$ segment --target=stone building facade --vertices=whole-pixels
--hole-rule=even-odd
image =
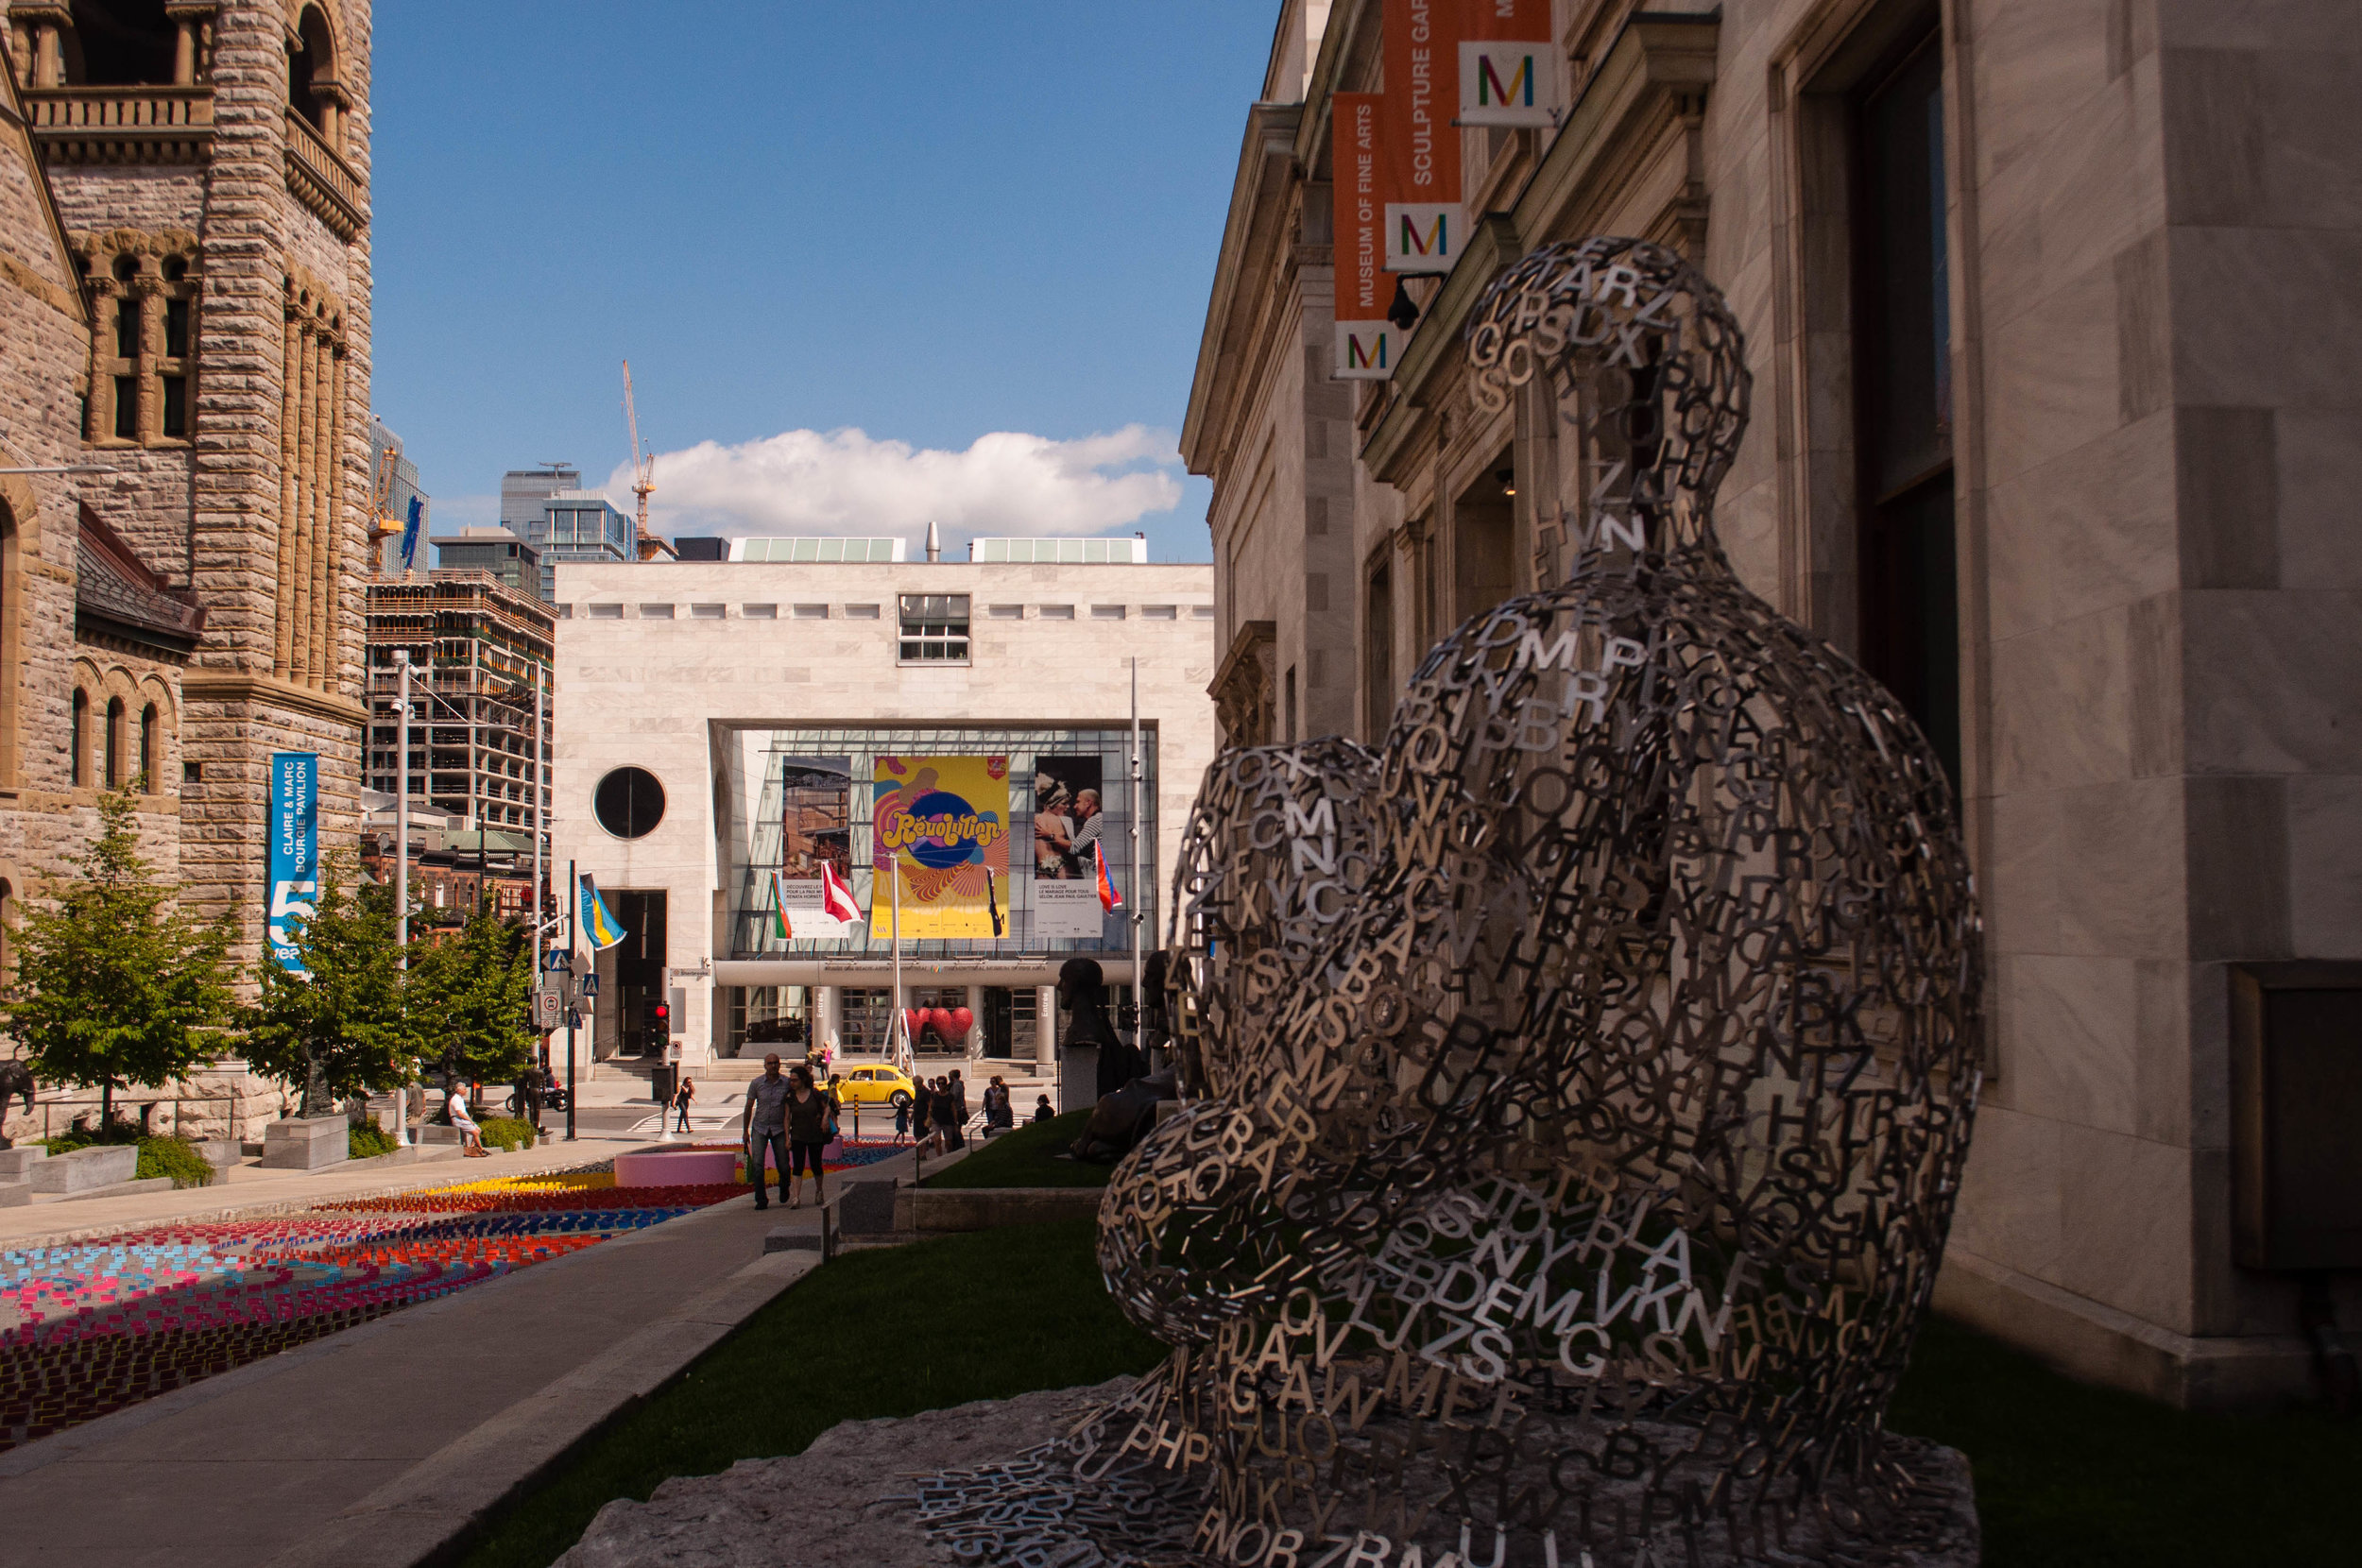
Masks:
[[[2198,1406],[2275,1401],[2308,1389],[2304,1278],[2262,1257],[2252,1236],[2273,1157],[2256,1095],[2260,996],[2296,984],[2339,1018],[2362,1005],[2361,563],[2351,499],[2362,486],[2362,322],[2352,281],[2362,249],[2362,145],[2337,128],[2362,77],[2362,11],[2348,4],[2211,5],[2177,0],[1731,0],[1677,10],[1623,0],[1554,0],[1551,58],[1569,105],[1553,128],[1472,129],[1461,140],[1470,238],[1453,273],[1406,285],[1422,315],[1385,381],[1331,381],[1330,95],[1383,90],[1379,0],[1284,0],[1266,77],[1251,107],[1181,447],[1192,470],[1210,476],[1225,740],[1380,734],[1417,659],[1450,627],[1564,569],[1561,457],[1538,402],[1483,412],[1463,380],[1461,325],[1492,275],[1532,246],[1595,233],[1635,234],[1679,248],[1724,290],[1747,331],[1755,415],[1720,503],[1725,548],[1750,586],[1862,661],[1903,698],[1955,771],[1988,926],[1990,1076],[1939,1304],[2080,1372]],[[2314,1300],[2362,1324],[2353,1273]]]
[[[6,12],[13,93],[73,268],[60,286],[80,301],[80,341],[30,366],[74,439],[66,459],[104,471],[55,476],[43,499],[44,514],[89,508],[163,586],[203,606],[203,631],[181,671],[159,802],[178,818],[177,867],[201,909],[237,908],[248,934],[241,956],[253,959],[264,913],[268,756],[279,749],[319,753],[323,843],[351,844],[360,788],[362,579],[368,570],[369,271],[368,226],[369,8],[357,0],[10,0]]]
[[[323,847],[351,846],[356,827],[363,725],[360,586],[367,552],[369,260],[368,224],[369,10],[364,0],[8,0],[0,144],[0,912],[41,888],[94,829],[99,790],[135,788],[146,852],[203,912],[234,908],[247,932],[238,956],[254,962],[265,911],[269,754],[285,749],[319,754]],[[218,1136],[277,1111],[269,1094],[233,1068],[214,1082],[155,1090],[148,1102],[188,1101],[155,1123]]]

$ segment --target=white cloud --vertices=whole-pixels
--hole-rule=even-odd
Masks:
[[[1127,529],[1148,514],[1172,510],[1181,499],[1178,454],[1172,434],[1136,425],[1064,442],[1023,433],[988,433],[962,451],[914,448],[908,442],[874,439],[859,429],[796,430],[728,447],[710,441],[656,457],[650,521],[665,535],[920,535],[929,520],[939,521],[947,535],[1082,535]],[[633,508],[628,468],[617,469],[604,489],[625,511]]]

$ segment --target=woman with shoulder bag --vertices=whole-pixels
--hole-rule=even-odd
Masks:
[[[833,1096],[814,1088],[811,1072],[800,1066],[794,1071],[794,1083],[785,1102],[789,1148],[791,1208],[800,1206],[800,1172],[808,1167],[813,1182],[816,1207],[825,1205],[823,1149],[838,1136],[838,1105]]]

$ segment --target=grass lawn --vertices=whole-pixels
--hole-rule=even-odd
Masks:
[[[1105,1295],[1093,1262],[1093,1222],[1075,1220],[940,1238],[841,1257],[800,1283],[599,1440],[556,1481],[518,1505],[467,1559],[468,1568],[542,1568],[575,1542],[598,1508],[616,1496],[644,1499],[668,1475],[719,1473],[740,1458],[796,1453],[838,1420],[893,1416],[1148,1370],[1162,1348],[1126,1324]],[[2246,1420],[2189,1415],[2062,1378],[1982,1336],[1941,1320],[1929,1322],[1890,1420],[1893,1428],[1961,1448],[1975,1463],[1986,1568],[2225,1568],[2257,1562],[2296,1567],[2362,1561],[2362,1426],[2312,1410]],[[1022,1130],[955,1167],[954,1174],[1028,1133]]]
[[[1987,1568],[2227,1568],[2233,1564],[2319,1565],[2362,1562],[2362,1423],[2337,1421],[2319,1408],[2252,1419],[2193,1415],[2059,1377],[2034,1361],[1955,1323],[1930,1321],[1889,1418],[1892,1429],[1940,1440],[1969,1455],[1974,1466]]]
[[[928,1187],[1104,1187],[1113,1167],[1058,1158],[1084,1130],[1091,1113],[1078,1109],[1042,1123],[1028,1123],[977,1146],[965,1159],[923,1179],[921,1185]]]
[[[719,1473],[740,1458],[796,1454],[840,1420],[898,1416],[1040,1389],[1089,1384],[1153,1367],[1164,1348],[1125,1322],[1108,1297],[1095,1267],[1095,1222],[1080,1219],[936,1238],[908,1247],[844,1254],[793,1287],[735,1334],[596,1440],[552,1483],[522,1501],[466,1559],[467,1568],[541,1568],[573,1544],[601,1506],[622,1495],[644,1500],[667,1476]]]

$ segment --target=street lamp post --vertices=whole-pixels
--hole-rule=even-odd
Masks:
[[[409,771],[410,695],[411,666],[408,648],[396,648],[393,654],[398,672],[400,716],[398,723],[399,765],[396,819],[395,895],[398,963],[402,970],[407,970],[408,927]],[[398,1146],[407,1145],[407,1085],[400,1085],[395,1092],[395,1138]]]

